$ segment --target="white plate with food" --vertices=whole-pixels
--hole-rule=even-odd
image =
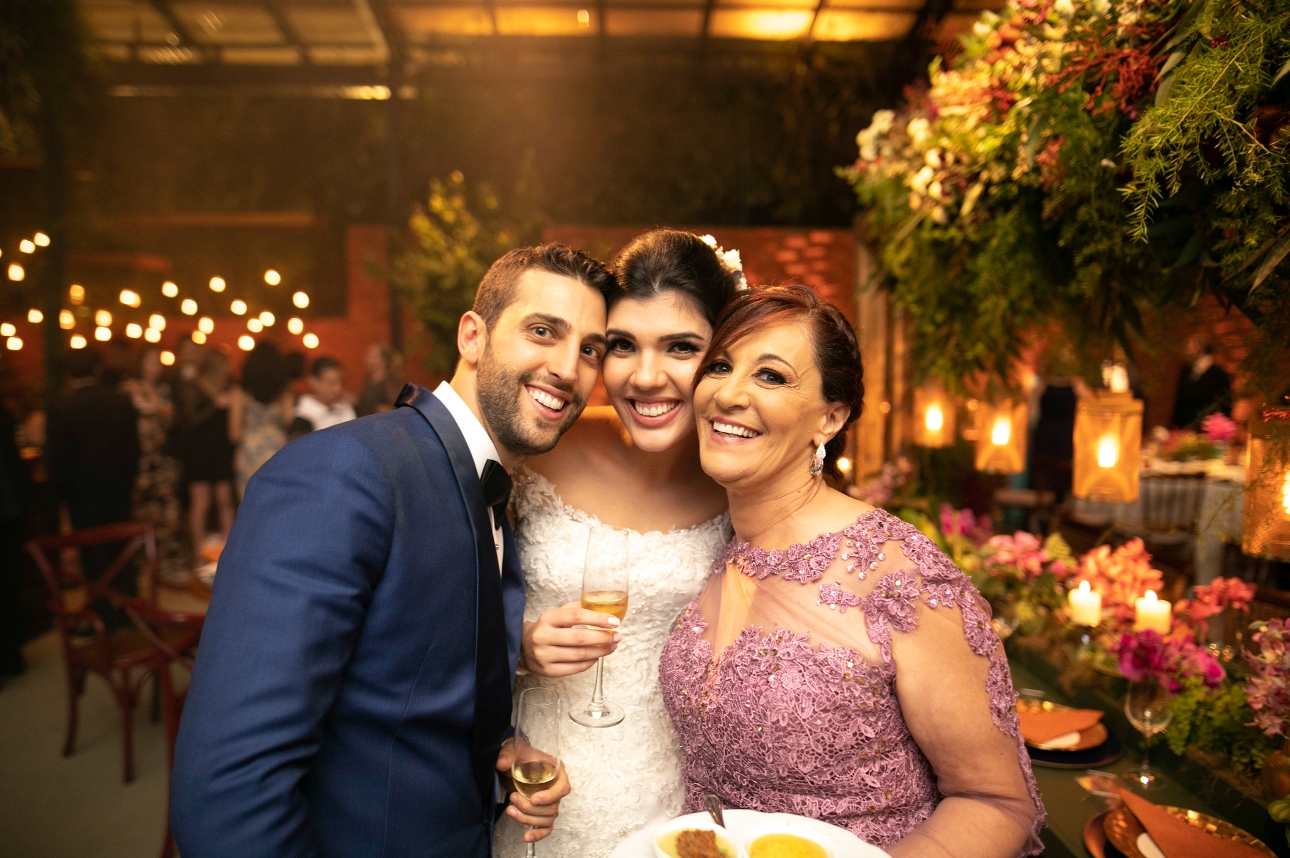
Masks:
[[[869,845],[845,829],[806,817],[789,814],[773,814],[748,810],[728,809],[723,811],[729,838],[736,853],[728,858],[746,858],[747,853],[742,851],[752,834],[756,841],[782,828],[787,834],[799,829],[826,844],[826,854],[833,853],[827,858],[887,858],[887,853],[875,846]],[[656,844],[661,834],[687,829],[687,824],[697,829],[714,829],[711,818],[707,813],[694,813],[660,825],[651,826],[629,837],[618,845],[609,858],[657,858]]]

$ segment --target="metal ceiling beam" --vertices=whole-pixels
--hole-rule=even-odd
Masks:
[[[307,64],[311,62],[307,47],[287,17],[280,0],[261,0],[262,5],[273,21],[274,25],[281,33],[285,41],[296,50],[302,63]]]
[[[703,11],[702,26],[700,35],[701,39],[706,40],[709,38],[710,30],[710,23],[712,14],[715,4],[715,0],[706,0]]]
[[[810,42],[814,40],[815,31],[821,12],[824,10],[827,0],[818,0],[814,12],[811,23],[805,36],[805,41]]]
[[[353,5],[376,49],[378,54],[378,62],[384,63],[391,60],[394,47],[391,43],[387,32],[369,0],[353,0]]]
[[[163,19],[172,32],[179,40],[179,47],[198,47],[197,43],[184,24],[182,24],[166,0],[150,0],[150,4]]]

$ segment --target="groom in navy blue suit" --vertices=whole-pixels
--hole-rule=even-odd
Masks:
[[[407,385],[395,410],[310,434],[286,447],[253,476],[222,556],[176,746],[171,791],[171,827],[183,858],[376,858],[488,858],[499,797],[497,770],[509,768],[502,744],[508,727],[523,615],[524,581],[504,508],[511,482],[504,469],[552,447],[586,404],[605,350],[606,295],[615,281],[598,263],[568,248],[551,245],[512,251],[492,265],[458,330],[460,360],[452,381],[433,391]],[[537,839],[548,834],[569,782],[562,775],[556,785],[528,801],[514,793],[507,811]]]

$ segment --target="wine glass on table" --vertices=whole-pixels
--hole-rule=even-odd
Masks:
[[[1150,789],[1157,785],[1158,774],[1150,768],[1148,763],[1150,742],[1153,736],[1164,731],[1172,719],[1171,696],[1167,683],[1155,678],[1148,677],[1130,684],[1125,698],[1124,709],[1129,721],[1144,737],[1144,748],[1140,768],[1131,776],[1142,789]]]
[[[537,687],[521,692],[518,705],[511,775],[516,791],[528,799],[551,786],[557,778],[560,765],[560,720],[558,695],[554,689]],[[527,858],[536,858],[536,843],[529,842],[526,851]]]
[[[629,566],[628,531],[605,526],[591,528],[585,559],[581,603],[581,608],[617,617],[621,623],[627,611],[630,579]],[[584,708],[576,708],[569,714],[573,721],[586,727],[608,727],[621,723],[625,716],[623,708],[603,698],[603,657],[596,660],[592,698]]]

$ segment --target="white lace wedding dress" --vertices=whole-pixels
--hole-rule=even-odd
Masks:
[[[683,758],[662,698],[658,675],[659,655],[680,612],[698,594],[731,535],[727,514],[686,530],[629,534],[631,585],[628,612],[621,628],[623,639],[615,653],[604,661],[605,696],[625,709],[624,722],[609,728],[585,728],[568,719],[562,722],[561,751],[574,791],[563,800],[553,834],[538,845],[538,854],[547,858],[604,858],[625,838],[650,824],[679,814],[685,794],[680,770]],[[536,620],[542,612],[579,599],[589,529],[600,524],[596,517],[563,504],[549,480],[522,466],[516,469],[512,496],[517,523],[516,538],[527,582],[526,620]],[[563,713],[586,703],[591,697],[594,669],[558,680],[523,675],[516,680],[515,695],[535,684],[558,689]],[[500,858],[524,857],[523,827],[505,816],[496,827],[494,854]]]

